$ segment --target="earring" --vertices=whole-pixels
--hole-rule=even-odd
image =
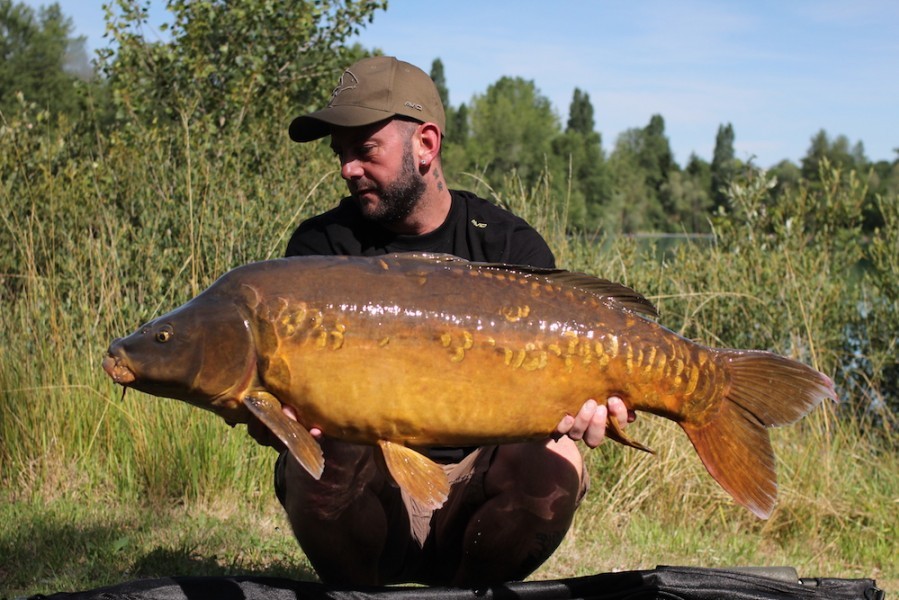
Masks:
[[[425,159],[421,159],[420,164],[423,166],[427,164],[427,161]]]

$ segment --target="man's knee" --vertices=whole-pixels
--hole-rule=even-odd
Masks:
[[[583,480],[582,476],[583,462],[576,444],[567,438],[561,442],[527,443],[499,446],[486,475],[484,484],[487,500],[467,525],[461,563],[454,579],[457,584],[485,584],[524,578],[532,572],[554,552],[570,527],[582,494]]]
[[[565,503],[570,500],[572,510],[577,506],[586,491],[587,479],[582,456],[576,443],[566,436],[557,441],[551,440],[544,442],[515,444],[500,447],[486,480],[488,494],[508,493],[543,504],[552,499],[556,508],[562,508],[557,502]]]
[[[383,476],[378,468],[370,447],[344,444],[328,444],[327,448],[325,468],[320,479],[316,480],[286,451],[279,456],[275,466],[275,491],[280,502],[291,518],[301,513],[322,520],[334,520],[364,494],[371,494],[383,485]]]

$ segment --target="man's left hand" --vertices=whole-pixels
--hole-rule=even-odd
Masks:
[[[584,403],[576,416],[567,415],[562,419],[557,427],[557,433],[565,435],[575,440],[583,440],[588,447],[595,448],[605,439],[607,421],[610,417],[616,419],[622,428],[635,419],[636,415],[634,411],[628,410],[623,401],[618,396],[610,396],[604,404],[598,404],[595,400],[591,399]]]

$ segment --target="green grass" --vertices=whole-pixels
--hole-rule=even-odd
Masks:
[[[230,502],[149,504],[142,502],[125,502],[116,497],[74,496],[49,500],[20,500],[4,503],[0,510],[0,553],[5,557],[0,572],[0,597],[92,588],[119,583],[126,580],[174,575],[264,574],[310,580],[314,574],[287,530],[276,502],[236,505]]]
[[[61,130],[47,134],[36,116],[23,113],[0,129],[0,476],[0,598],[94,587],[133,578],[183,574],[247,573],[315,577],[291,535],[271,490],[272,453],[209,413],[131,391],[124,398],[99,367],[109,340],[192,297],[224,271],[240,264],[279,255],[298,220],[334,203],[343,188],[327,153],[257,131],[245,139],[199,140],[160,129],[134,129],[89,142]],[[486,189],[476,178],[462,177],[472,188],[523,215],[548,237],[561,265],[627,283],[655,301],[667,327],[711,345],[769,349],[809,363],[834,376],[843,404],[821,408],[799,425],[774,432],[781,496],[772,518],[762,522],[734,504],[707,475],[682,432],[669,422],[644,415],[628,432],[657,451],[654,457],[610,443],[588,455],[593,487],[561,549],[533,577],[539,579],[666,565],[793,565],[805,576],[874,577],[891,595],[898,592],[899,464],[895,416],[884,403],[895,402],[896,333],[899,329],[898,281],[899,201],[889,197],[880,204],[886,226],[858,244],[862,192],[852,178],[837,174],[820,190],[798,190],[774,203],[763,177],[750,177],[731,188],[732,210],[716,219],[714,240],[662,249],[610,233],[569,235],[547,185],[525,189],[512,180],[503,190]]]
[[[796,567],[802,576],[873,577],[892,594],[899,590],[894,544],[899,528],[894,515],[899,478],[899,459],[894,452],[879,457],[867,441],[834,436],[829,445],[816,442],[809,429],[777,431],[774,444],[779,457],[780,501],[771,519],[762,522],[732,502],[705,473],[679,428],[659,419],[645,416],[632,425],[631,433],[658,451],[655,457],[610,443],[589,454],[592,487],[573,528],[556,554],[532,578],[545,579],[670,564],[721,567],[740,565],[787,565]],[[6,486],[0,501],[0,597],[91,588],[132,579],[177,575],[258,574],[314,580],[314,574],[296,544],[269,486],[273,452],[257,448],[242,431],[235,434],[217,419],[209,428],[248,456],[259,454],[253,474],[258,489],[239,491],[222,482],[207,485],[201,498],[172,484],[168,496],[142,497],[116,490],[114,482],[124,474],[75,461],[54,478],[28,485]],[[138,417],[153,413],[152,400],[136,393],[146,404],[128,408]],[[148,423],[145,433],[166,439],[166,431]],[[146,459],[166,468],[167,456],[161,454]],[[209,464],[231,462],[232,455],[207,459]],[[197,440],[182,437],[180,443],[189,450]],[[174,400],[167,409],[183,414]],[[849,470],[844,456],[854,452]]]

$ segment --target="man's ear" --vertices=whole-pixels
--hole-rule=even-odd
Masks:
[[[419,163],[425,166],[429,166],[439,155],[442,142],[442,134],[439,127],[434,123],[429,122],[421,125],[418,130],[419,144],[419,155],[418,157]]]

